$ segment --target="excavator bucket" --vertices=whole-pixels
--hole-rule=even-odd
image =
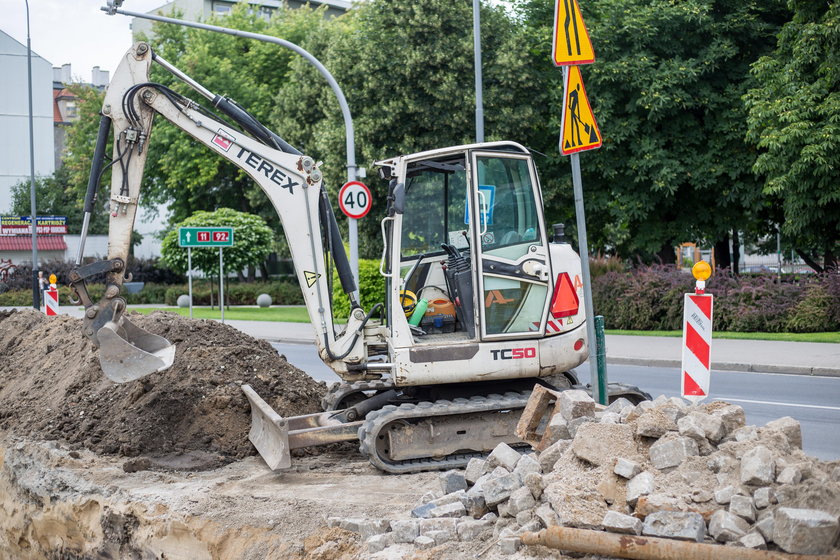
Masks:
[[[164,338],[150,333],[138,327],[123,317],[119,324],[112,321],[106,322],[97,333],[100,363],[104,374],[111,380],[117,383],[133,381],[155,372],[165,370],[173,364],[175,355],[175,346]]]
[[[291,467],[291,460],[289,442],[289,430],[287,421],[280,416],[271,406],[262,399],[250,385],[244,384],[241,388],[250,402],[252,414],[251,428],[248,437],[271,470]]]

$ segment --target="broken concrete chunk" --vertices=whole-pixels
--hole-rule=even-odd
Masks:
[[[776,478],[776,482],[780,484],[798,484],[802,479],[802,472],[797,468],[792,466],[788,466],[783,469]]]
[[[634,515],[643,518],[657,511],[680,511],[677,499],[672,496],[660,493],[652,493],[648,495],[639,497],[634,508]]]
[[[519,488],[522,484],[518,476],[512,473],[487,481],[484,485],[484,495],[485,501],[489,507],[493,507],[503,501],[507,500],[514,491]]]
[[[741,518],[725,510],[718,510],[711,516],[708,529],[713,538],[720,542],[728,542],[737,540],[744,536],[749,529],[749,524]]]
[[[433,538],[423,535],[419,535],[414,541],[414,546],[419,550],[424,550],[432,548],[436,546],[435,541]]]
[[[768,422],[765,426],[765,428],[780,431],[786,436],[791,446],[800,449],[802,448],[802,432],[800,422],[791,417],[787,416]]]
[[[542,525],[546,528],[559,525],[559,520],[551,505],[547,503],[541,503],[535,510],[535,515],[540,521]]]
[[[539,500],[545,487],[545,482],[542,475],[539,473],[533,472],[527,474],[524,479],[524,484],[530,491],[535,500]]]
[[[634,406],[631,401],[630,401],[624,397],[620,397],[611,403],[610,403],[604,411],[608,413],[613,413],[620,414],[623,409],[628,406],[632,407]]]
[[[487,464],[486,460],[478,458],[471,458],[468,463],[464,473],[464,477],[468,484],[473,484],[486,472]]]
[[[600,416],[599,422],[605,424],[616,424],[620,423],[620,416],[618,413],[606,412]]]
[[[447,494],[431,501],[429,504],[432,504],[437,507],[454,503],[459,502],[465,494],[465,490],[458,490],[452,493]]]
[[[591,396],[583,390],[567,390],[561,392],[558,398],[559,410],[560,414],[568,421],[585,416],[594,417],[595,403]]]
[[[722,453],[715,453],[708,460],[707,465],[714,473],[728,473],[732,471],[738,463],[738,461],[729,455]]]
[[[705,433],[701,427],[697,424],[691,415],[687,415],[677,421],[677,425],[680,435],[697,440],[705,440]]]
[[[757,531],[751,531],[739,539],[740,544],[747,548],[762,550],[767,549],[765,538]]]
[[[737,491],[735,487],[730,485],[723,488],[719,489],[714,492],[714,498],[717,503],[722,505],[729,504],[731,500],[731,498],[735,495]]]
[[[487,514],[489,509],[486,504],[483,494],[476,493],[471,495],[468,491],[461,499],[461,502],[464,506],[471,517],[476,518],[480,518]]]
[[[425,504],[421,505],[413,509],[411,512],[412,517],[425,519],[430,517],[431,511],[438,507],[432,502]]]
[[[569,423],[569,429],[570,435],[573,439],[575,437],[580,427],[585,424],[591,423],[595,423],[595,418],[588,416],[584,416],[573,419]]]
[[[538,459],[541,469],[544,473],[548,473],[552,471],[554,465],[561,456],[571,445],[571,440],[561,440],[548,447],[539,454]]]
[[[459,518],[467,514],[467,511],[463,503],[459,500],[457,502],[439,506],[429,512],[429,516],[432,518],[441,518],[445,517],[450,518]]]
[[[729,505],[729,512],[739,516],[748,522],[753,523],[756,518],[756,511],[751,496],[733,495]]]
[[[458,470],[452,470],[441,473],[439,476],[439,480],[441,485],[441,489],[446,495],[460,490],[466,490],[468,486],[463,472]]]
[[[711,501],[715,495],[713,493],[707,490],[701,489],[697,489],[692,491],[691,498],[693,502],[698,503],[705,503]]]
[[[513,471],[523,482],[527,475],[531,473],[541,473],[541,468],[539,462],[535,459],[533,455],[529,454],[521,457]]]
[[[521,487],[512,492],[508,501],[508,506],[510,514],[515,517],[521,512],[529,510],[536,506],[536,502],[530,490],[526,487]]]
[[[802,554],[825,554],[831,551],[840,531],[840,525],[836,516],[820,510],[780,507],[775,511],[774,522],[773,541],[786,552]]]
[[[755,525],[755,527],[761,534],[767,542],[773,542],[774,524],[774,519],[773,515],[768,515],[758,521]]]
[[[680,465],[687,457],[699,455],[699,449],[696,442],[688,437],[679,437],[659,440],[651,446],[649,453],[651,462],[655,468],[661,470]]]
[[[775,471],[775,462],[772,452],[766,447],[762,445],[758,445],[744,454],[741,459],[740,469],[740,479],[743,484],[760,485],[768,485],[774,481]]]
[[[693,411],[688,414],[692,419],[696,425],[702,429],[706,438],[715,443],[720,442],[727,433],[722,417],[697,411]]]
[[[572,443],[572,450],[577,457],[591,464],[598,466],[611,462],[616,455],[624,456],[636,454],[636,446],[633,437],[633,431],[631,426],[622,424],[604,424],[590,423],[581,426],[578,430]]]
[[[436,547],[446,543],[457,539],[457,535],[455,533],[443,530],[439,531],[430,531],[426,536],[434,539]]]
[[[524,510],[516,514],[515,519],[520,526],[524,526],[528,524],[535,519],[533,510]],[[539,530],[540,526],[537,530]]]
[[[499,552],[504,555],[509,555],[513,554],[520,548],[521,544],[521,539],[518,537],[512,536],[499,539]]]
[[[635,505],[640,496],[651,494],[654,490],[654,477],[652,473],[645,471],[632,478],[627,485],[627,493],[626,500],[631,506]]]
[[[756,489],[753,495],[754,504],[757,509],[762,509],[768,507],[771,503],[771,501],[774,497],[774,495],[771,488],[767,487],[762,487]]]
[[[758,439],[758,434],[756,426],[745,426],[738,429],[731,435],[735,441],[740,442],[749,441],[753,441]]]
[[[459,522],[457,526],[457,536],[459,541],[471,541],[479,537],[483,533],[492,527],[492,522],[488,521],[467,519]]]
[[[729,434],[746,425],[746,420],[744,411],[742,407],[735,405],[729,405],[712,411],[712,415],[719,417],[723,422],[725,434]]]
[[[840,466],[837,466],[832,469],[830,476],[831,480],[835,481],[836,482],[840,482]]]
[[[641,534],[643,524],[641,520],[635,517],[614,511],[608,511],[603,520],[602,523],[606,531],[615,533],[637,535]]]
[[[626,406],[622,408],[620,414],[619,412],[621,423],[626,423],[630,421],[631,417],[635,418],[639,416],[636,413],[636,407],[632,404]]]
[[[644,535],[702,542],[706,531],[706,526],[702,516],[698,513],[673,511],[660,511],[648,515],[645,519],[642,532]]]
[[[396,543],[412,543],[419,535],[419,522],[416,520],[400,520],[391,522],[391,529],[395,544]]]
[[[636,433],[641,436],[648,437],[657,438],[661,437],[670,431],[677,431],[677,426],[673,420],[659,409],[653,409],[643,412],[636,421]]]
[[[517,463],[522,456],[521,454],[505,443],[499,443],[487,458],[490,467],[501,466],[509,471],[513,471]]]
[[[546,447],[557,442],[557,441],[565,439],[570,439],[571,435],[569,431],[568,421],[559,413],[553,415],[545,429],[540,445]]]
[[[391,533],[384,533],[375,535],[367,539],[367,543],[368,552],[373,553],[379,552],[390,546],[394,543],[393,537]]]
[[[641,467],[637,462],[621,457],[619,457],[616,462],[613,472],[618,475],[626,479],[631,479],[641,472]]]

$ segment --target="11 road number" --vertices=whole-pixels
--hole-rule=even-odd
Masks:
[[[216,231],[212,232],[208,231],[198,231],[196,235],[197,235],[197,242],[211,242],[211,232],[212,234],[212,242],[225,242],[229,241],[229,232],[223,231]]]
[[[367,215],[371,208],[371,193],[368,187],[362,183],[357,181],[351,181],[344,184],[339,192],[339,206],[343,213],[350,218],[359,219]]]

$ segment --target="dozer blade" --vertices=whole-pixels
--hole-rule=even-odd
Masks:
[[[165,370],[173,364],[175,355],[175,347],[164,338],[150,333],[138,327],[123,317],[120,325],[111,321],[104,324],[97,334],[100,364],[104,374],[111,380],[117,383],[133,381],[155,372]]]
[[[256,448],[270,469],[274,470],[291,467],[288,423],[267,403],[258,395],[250,385],[244,384],[241,388],[250,402],[252,414],[251,428],[249,434],[249,439]]]

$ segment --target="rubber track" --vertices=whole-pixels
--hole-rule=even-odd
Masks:
[[[393,388],[394,384],[390,381],[379,379],[381,380],[360,381],[349,383],[335,383],[330,387],[325,395],[320,402],[322,410],[327,411],[337,410],[336,405],[347,396],[354,393],[372,390],[380,392]]]
[[[458,398],[451,401],[443,400],[432,402],[421,402],[416,404],[388,405],[379,410],[370,412],[359,429],[360,452],[367,457],[373,465],[384,471],[397,474],[411,473],[434,470],[446,470],[464,467],[472,457],[484,457],[488,452],[461,453],[448,456],[441,459],[427,458],[394,462],[378,455],[376,443],[378,434],[393,422],[401,420],[424,419],[437,416],[461,415],[498,410],[524,409],[530,395],[530,391],[523,392],[508,392],[503,395],[493,394],[468,398]]]

